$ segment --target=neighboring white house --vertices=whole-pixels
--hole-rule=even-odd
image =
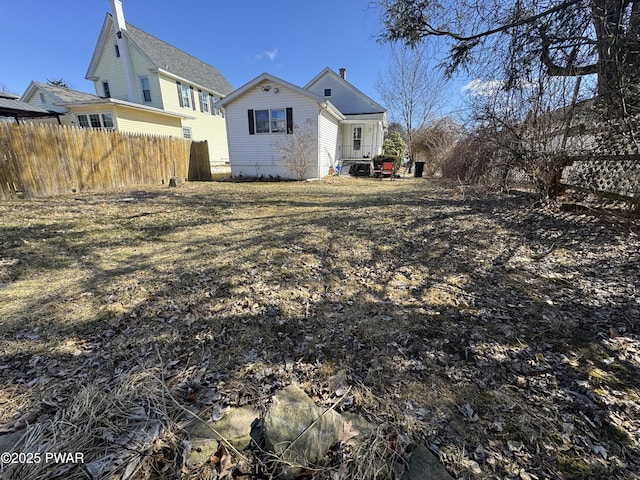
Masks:
[[[102,128],[128,132],[174,136],[208,141],[210,160],[213,169],[228,163],[228,154],[224,113],[213,104],[234,89],[216,68],[125,22],[121,0],[109,0],[112,13],[107,13],[85,78],[94,82],[95,95],[36,82],[32,82],[21,99],[31,105],[62,113],[61,122],[89,128]]]
[[[327,175],[332,167],[341,166],[346,169],[350,163],[367,162],[382,151],[384,132],[387,126],[386,110],[346,81],[343,68],[340,76],[326,67],[305,87],[299,87],[267,73],[263,73],[216,103],[217,107],[225,109],[226,115],[228,144],[232,176],[268,177],[275,176],[292,178],[296,176],[282,162],[280,145],[287,140],[287,135],[295,135],[303,129],[310,129],[313,137],[312,157],[304,178],[322,177]]]

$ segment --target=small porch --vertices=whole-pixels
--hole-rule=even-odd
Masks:
[[[342,175],[367,176],[372,176],[374,168],[373,163],[373,157],[378,153],[371,154],[377,151],[372,144],[362,145],[352,145],[343,145],[338,147],[339,160]]]
[[[352,144],[348,145],[343,145],[338,147],[339,158],[343,160],[353,160],[370,159],[382,152],[381,147],[371,144],[365,144],[357,145]]]
[[[341,168],[341,175],[351,174],[359,176],[373,176],[373,158],[382,153],[385,123],[383,114],[361,114],[359,115],[345,115],[346,119],[340,123],[336,157]]]

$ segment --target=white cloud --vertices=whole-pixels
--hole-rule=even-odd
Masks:
[[[278,53],[278,49],[277,48],[273,49],[273,50],[265,52],[265,54],[272,62],[277,57]]]
[[[495,94],[504,84],[504,82],[500,80],[487,80],[475,79],[463,86],[462,91],[472,96],[489,96]]]
[[[256,61],[261,61],[265,59],[267,59],[271,61],[273,61],[277,58],[278,54],[278,48],[274,48],[274,49],[260,53],[256,54],[255,57]]]

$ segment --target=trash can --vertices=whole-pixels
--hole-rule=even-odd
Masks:
[[[414,177],[418,178],[422,177],[424,169],[425,162],[421,161],[416,161],[414,167]]]

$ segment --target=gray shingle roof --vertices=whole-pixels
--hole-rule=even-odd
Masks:
[[[217,68],[211,66],[167,43],[127,23],[127,35],[144,53],[154,63],[156,67],[167,71],[222,95],[226,95],[233,91],[233,87],[220,72]]]
[[[77,102],[94,101],[102,98],[89,93],[74,90],[54,85],[34,81],[33,84],[41,89],[49,92],[63,102]]]
[[[55,115],[50,112],[42,108],[26,103],[14,98],[9,98],[3,94],[0,98],[0,116],[31,117],[42,117]]]

